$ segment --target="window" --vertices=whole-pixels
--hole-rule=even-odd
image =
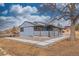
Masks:
[[[34,31],[43,31],[43,26],[34,26]]]
[[[50,25],[46,27],[47,32],[48,31],[52,31],[53,30],[51,25]]]
[[[20,32],[23,32],[24,30],[24,28],[22,26],[20,29]]]

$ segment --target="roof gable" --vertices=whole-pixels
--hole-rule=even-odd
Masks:
[[[24,21],[19,27],[27,27],[34,26],[34,23],[28,21]]]

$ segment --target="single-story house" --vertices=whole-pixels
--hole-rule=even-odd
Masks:
[[[33,22],[25,21],[24,23],[19,26],[20,30],[20,34],[19,32],[20,36],[49,36],[49,37],[53,36],[57,36],[61,35],[61,32],[62,28],[55,26],[51,24],[47,24],[43,22]]]

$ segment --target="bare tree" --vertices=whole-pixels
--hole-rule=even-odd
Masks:
[[[73,40],[75,40],[75,20],[76,20],[74,15],[73,14],[75,10],[75,4],[69,4],[70,15],[71,25],[70,30],[71,30],[70,34],[70,38]]]
[[[70,16],[71,24],[70,31],[71,29],[70,38],[73,40],[75,40],[76,36],[75,35],[75,26],[76,22],[79,17],[79,15],[74,13],[76,13],[76,4],[75,3],[71,3],[67,6],[70,6],[68,7],[70,11]]]
[[[54,17],[54,18],[52,17],[51,20],[48,22],[51,23],[53,20],[58,20],[59,21],[61,20],[61,18],[64,18],[65,16],[66,20],[70,20],[71,21],[71,27],[70,27],[71,33],[70,33],[70,39],[75,40],[75,24],[77,20],[79,18],[79,14],[77,14],[78,12],[76,12],[76,4],[75,3],[69,3],[69,4],[66,4],[66,6],[62,7],[59,10],[58,7],[56,6],[56,4],[44,4],[43,8],[44,7],[44,9],[41,9],[42,11],[45,11],[45,9],[48,9],[46,11],[49,10],[53,12],[53,11],[56,12],[55,10],[58,10],[59,12],[61,12],[61,15],[58,18],[57,17]],[[67,17],[69,17],[67,18]],[[46,7],[46,8],[45,8]],[[66,10],[65,10],[66,9]],[[65,11],[64,10],[65,10]],[[52,19],[53,18],[53,19]]]

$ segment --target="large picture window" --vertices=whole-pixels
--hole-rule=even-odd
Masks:
[[[52,29],[53,31],[52,26],[34,26],[34,31],[52,31]]]
[[[45,27],[41,26],[34,26],[34,31],[43,31],[43,28]]]

